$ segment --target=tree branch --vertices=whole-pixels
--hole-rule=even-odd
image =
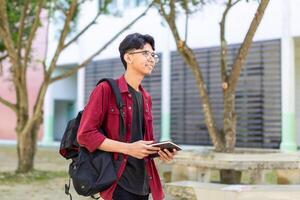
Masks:
[[[120,31],[105,44],[97,51],[84,61],[82,63],[75,67],[62,74],[52,78],[51,79],[50,83],[63,79],[72,75],[76,72],[81,68],[86,66],[89,62],[91,62],[93,58],[99,54],[104,50],[120,35],[126,30],[132,26],[135,23],[148,12],[148,11],[153,4],[153,1],[146,9],[144,12],[137,17]]]
[[[70,23],[74,15],[77,5],[77,0],[73,0],[66,14],[66,17],[64,25],[60,35],[59,41],[54,55],[51,61],[49,69],[47,71],[47,76],[51,77],[52,72],[55,68],[57,66],[55,66],[60,54],[63,49],[64,43],[66,38],[69,31],[69,29]]]
[[[0,37],[1,37],[3,41],[8,54],[12,62],[13,66],[15,66],[15,68],[18,64],[18,61],[16,51],[15,53],[14,43],[12,37],[12,35],[10,31],[8,23],[7,10],[6,0],[0,0]]]
[[[0,103],[4,104],[6,106],[11,109],[15,112],[17,111],[16,105],[3,98],[0,96]]]
[[[8,56],[6,53],[4,56],[0,57],[0,77],[2,75],[3,71],[3,65],[2,61],[8,57]]]
[[[19,23],[20,24],[19,27],[18,35],[17,46],[18,56],[20,59],[21,55],[22,39],[24,30],[25,22],[25,20],[27,16],[27,12],[29,4],[29,1],[28,0],[24,0],[24,4]]]
[[[27,72],[26,74],[28,64],[29,64],[32,44],[35,37],[36,32],[40,24],[40,16],[41,12],[44,2],[44,0],[38,0],[33,23],[31,27],[27,42],[25,48],[25,50],[24,61],[22,65],[21,59],[18,59],[19,65],[19,70],[18,68],[19,73],[19,77],[20,85],[16,90],[17,94],[17,101],[23,109],[21,109],[24,113],[25,114],[27,115],[29,107],[28,106],[28,97],[27,82],[26,77],[27,79]]]
[[[184,39],[185,43],[187,43],[188,33],[188,28],[189,16],[189,12],[188,1],[183,1],[183,5],[182,5],[185,11],[185,35]]]
[[[0,62],[0,76],[4,75],[3,74],[3,65],[1,61]]]
[[[231,4],[231,7],[235,6],[235,5],[241,1],[242,0],[236,0],[235,2]]]
[[[224,10],[220,24],[220,32],[221,50],[221,79],[222,83],[225,83],[227,80],[227,74],[226,70],[227,66],[227,42],[225,36],[225,26],[226,18],[230,8],[231,8],[231,0],[228,0],[225,10]]]
[[[185,41],[184,39],[185,43],[187,43],[188,33],[188,29],[189,15],[188,11],[186,11],[186,15],[185,28]]]
[[[6,54],[0,57],[0,62],[1,62],[8,57],[8,54]]]
[[[20,64],[21,64],[16,51],[15,50],[14,42],[13,41],[11,32],[9,28],[7,12],[7,8],[6,1],[4,0],[0,0],[0,36],[3,42],[9,58],[12,65],[11,69],[13,76],[13,81],[15,85],[16,90],[16,94],[17,92],[22,86],[20,82],[20,72],[19,68]]]
[[[205,123],[207,127],[209,134],[216,151],[220,151],[223,150],[224,146],[223,142],[223,138],[220,132],[217,128],[213,114],[211,106],[205,84],[199,64],[196,59],[195,55],[192,49],[188,47],[186,43],[181,40],[175,21],[175,4],[174,0],[170,0],[169,3],[170,12],[167,14],[164,8],[164,3],[159,0],[155,1],[160,5],[160,9],[161,13],[167,22],[169,26],[177,45],[177,49],[184,61],[190,68],[195,78],[200,97],[202,101],[202,107],[204,112],[205,118]]]
[[[79,33],[66,44],[64,45],[63,49],[67,48],[68,46],[74,42],[83,34],[93,25],[94,25],[101,14],[101,11],[97,13],[97,14],[91,22],[83,28],[83,30]]]
[[[35,123],[41,123],[43,115],[42,108],[44,102],[45,96],[48,86],[49,83],[44,81],[40,87],[38,94],[33,110],[32,117],[28,118],[28,119],[25,123],[22,129],[22,132],[25,133],[29,131]]]
[[[170,0],[169,4],[170,10],[169,15],[164,8],[164,3],[159,0],[154,1],[160,6],[160,12],[163,16],[167,22],[172,32],[178,48],[182,48],[184,44],[184,43],[181,38],[178,32],[178,30],[175,21],[175,4],[174,0]]]
[[[233,3],[232,4],[232,0],[228,0],[225,10],[224,10],[220,24],[220,33],[221,51],[220,53],[221,57],[221,64],[220,62],[221,70],[221,80],[223,84],[227,84],[225,85],[223,85],[223,92],[226,88],[227,90],[228,85],[227,80],[228,82],[227,65],[227,54],[228,50],[227,47],[227,43],[225,33],[226,19],[227,15],[229,12],[229,10],[239,2],[242,0],[237,0]]]
[[[44,1],[45,0],[39,0],[38,2],[38,6],[36,10],[35,17],[35,19],[31,28],[27,44],[25,49],[24,66],[25,69],[22,69],[25,71],[27,67],[30,55],[32,45],[35,35],[40,23],[40,16]]]
[[[269,0],[261,0],[261,1],[252,20],[251,24],[245,37],[243,42],[240,47],[237,55],[234,62],[232,70],[229,77],[229,89],[232,94],[235,91],[238,79],[245,60],[247,56],[249,50],[255,33],[263,17],[266,7],[268,6]]]

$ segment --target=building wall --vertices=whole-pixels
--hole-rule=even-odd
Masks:
[[[296,37],[294,41],[295,41],[295,76],[296,88],[295,86],[296,92],[296,102],[295,100],[296,108],[296,129],[297,145],[300,146],[300,37]]]
[[[43,79],[43,70],[41,65],[37,60],[42,60],[45,56],[46,45],[47,41],[47,23],[45,19],[45,13],[42,13],[43,23],[44,21],[44,26],[38,29],[36,37],[33,43],[33,57],[32,61],[29,66],[27,73],[27,85],[28,87],[29,105],[31,111],[32,109],[38,93],[38,91]],[[16,138],[15,128],[16,122],[16,117],[14,112],[2,104],[0,102],[0,140],[15,140]],[[0,96],[14,103],[15,103],[15,93],[13,85],[10,80],[11,80],[9,69],[10,63],[5,61],[3,70],[0,74]],[[42,137],[42,125],[38,135],[39,141]]]
[[[280,40],[271,40],[267,41],[254,42],[252,45],[243,68],[240,75],[236,92],[236,99],[235,104],[237,120],[237,146],[242,147],[278,148],[281,138],[281,100],[280,95],[281,91],[280,74]],[[178,143],[209,145],[210,143],[198,90],[194,77],[190,69],[184,63],[182,59],[177,52],[172,52],[171,67],[172,65],[171,76],[171,138]],[[206,86],[215,120],[218,128],[221,129],[223,125],[223,99],[221,86],[220,67],[220,47],[211,47],[205,48],[194,49]],[[232,66],[239,44],[228,46],[228,69]]]
[[[119,30],[144,11],[145,7],[140,7],[127,9],[120,18],[113,16],[101,16],[98,23],[91,29],[85,33],[78,44],[65,51],[60,58],[59,64],[67,64],[86,57],[101,47],[119,31]],[[206,5],[201,11],[190,16],[188,34],[188,39],[187,43],[193,48],[202,48],[220,45],[219,36],[219,24],[223,10],[225,9],[224,4],[218,3],[212,3]],[[165,46],[166,40],[164,33],[166,28],[166,24],[158,13],[157,9],[151,9],[143,18],[122,34],[103,51],[95,60],[111,58],[118,56],[118,45],[125,35],[135,32],[147,33],[153,35],[156,41],[157,52],[161,52]],[[229,44],[239,43],[243,40],[251,21],[257,7],[257,1],[249,1],[249,3],[242,1],[231,10],[228,16],[226,30],[226,37]],[[270,2],[260,25],[254,37],[254,41],[268,40],[281,37],[282,27],[282,5],[285,0],[270,1]],[[84,7],[82,11],[83,15],[79,23],[79,30],[92,19],[95,14],[97,7],[97,1],[88,2]],[[300,35],[300,28],[297,21],[300,17],[300,12],[297,10],[300,6],[300,1],[291,1],[292,14],[291,18],[292,30],[292,36]],[[184,37],[185,31],[184,24],[185,20],[184,16],[178,16],[177,22],[181,36]],[[175,50],[176,47],[171,34],[170,36],[172,39],[169,46],[170,50]],[[55,46],[55,41],[52,36],[50,45]],[[54,48],[49,48],[49,52],[53,51]]]
[[[239,79],[236,95],[237,129],[237,146],[244,147],[278,148],[281,138],[281,100],[280,96],[281,92],[280,71],[280,39],[274,40],[257,42],[253,43]],[[172,50],[170,64],[171,62],[171,139],[179,144],[210,145],[210,141],[204,119],[200,98],[194,77],[191,71],[184,63],[180,55],[176,52]],[[198,61],[205,81],[212,106],[213,111],[218,128],[222,128],[223,114],[223,106],[219,61],[220,63],[220,47],[211,47],[194,49]],[[114,58],[97,61],[89,64],[86,69],[85,78],[85,98],[87,102],[90,93],[99,79],[109,77],[118,78],[123,72],[122,64],[119,58]],[[161,94],[161,62],[156,66],[156,70],[149,76],[145,77],[142,84],[147,91],[151,94],[153,102],[154,128],[154,133],[157,139],[161,138],[161,105],[163,96]],[[228,63],[230,67],[233,63],[239,44],[229,46],[229,56]]]
[[[43,139],[43,143],[50,143],[56,140],[60,140],[63,134],[66,125],[69,120],[74,117],[75,113],[77,92],[77,76],[76,74],[72,76],[56,82],[51,85],[48,90],[46,95],[46,99],[44,105],[44,111],[45,109],[44,115],[45,123],[44,132],[45,136]],[[73,66],[71,65],[69,66],[59,66],[57,70],[54,71],[53,77],[63,73],[67,70]]]
[[[82,61],[98,49],[123,27],[144,10],[144,7],[127,9],[119,19],[114,16],[102,16],[98,23],[89,31],[74,45],[63,53],[59,60],[59,64],[63,65]],[[216,4],[212,3],[205,6],[201,11],[190,17],[188,33],[188,39],[187,43],[193,48],[208,48],[214,46],[219,46],[219,23],[221,19],[221,15],[224,8],[224,4]],[[147,15],[128,30],[123,33],[117,40],[113,42],[98,56],[93,60],[102,60],[114,58],[118,56],[118,46],[121,40],[129,33],[136,32],[147,33],[153,35],[156,41],[156,51],[159,52],[165,51],[165,47],[168,46],[169,52],[176,49],[171,33],[167,39],[165,32],[167,31],[166,24],[158,14],[156,9],[151,9]],[[246,33],[257,6],[257,1],[250,1],[249,3],[243,2],[234,7],[230,13],[227,20],[226,33],[227,40],[229,44],[236,44],[242,41]],[[281,38],[282,32],[284,28],[282,13],[282,8],[286,1],[282,0],[270,1],[264,17],[254,37],[254,41],[259,41],[272,40]],[[78,31],[95,15],[98,1],[88,1],[82,8]],[[291,35],[295,37],[300,35],[300,28],[297,21],[300,17],[298,10],[300,6],[300,1],[289,1],[291,4]],[[178,16],[177,22],[181,36],[185,34],[184,24],[185,16]],[[54,37],[55,29],[53,29],[50,39],[50,46],[55,46],[55,41]],[[170,46],[165,44],[171,39]],[[49,48],[49,52],[53,51],[54,48]],[[125,6],[121,5],[121,8]],[[122,0],[117,1],[122,2]]]
[[[54,99],[59,100],[76,100],[76,96],[77,92],[76,93],[77,81],[77,76],[76,74],[74,75],[69,77],[62,80],[56,82],[51,85],[52,95],[51,97]],[[53,75],[54,76],[55,76],[64,72],[66,68],[67,70],[72,66],[64,68],[64,66],[59,66],[57,70],[56,69]]]

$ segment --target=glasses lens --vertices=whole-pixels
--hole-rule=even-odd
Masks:
[[[158,63],[159,61],[159,59],[158,55],[152,52],[148,51],[139,51],[135,52],[131,52],[130,54],[135,54],[140,53],[145,56],[147,60],[149,60],[154,59],[155,63]]]
[[[157,63],[159,62],[159,57],[156,55],[152,58],[154,58],[156,64]]]
[[[159,60],[159,59],[158,55],[154,53],[148,52],[147,54],[149,55],[147,57],[148,59],[153,58],[156,64]],[[151,56],[151,57],[150,58],[150,56]]]

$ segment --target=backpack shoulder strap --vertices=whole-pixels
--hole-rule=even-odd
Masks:
[[[113,91],[114,94],[116,98],[116,102],[119,110],[120,116],[119,114],[120,128],[119,133],[121,140],[125,141],[125,126],[124,121],[123,108],[124,104],[122,98],[119,88],[115,80],[111,78],[105,78],[98,81],[97,85],[104,81],[108,82]]]
[[[105,78],[100,80],[99,80],[97,84],[98,85],[102,82],[106,81],[107,82],[108,82],[113,91],[114,94],[116,98],[116,102],[119,109],[119,110],[123,110],[122,109],[124,105],[121,95],[119,88],[115,80],[111,78]]]

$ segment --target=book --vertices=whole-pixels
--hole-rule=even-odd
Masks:
[[[173,148],[174,149],[178,151],[182,150],[181,147],[174,143],[170,141],[161,141],[163,142],[159,142],[151,144],[151,146],[156,147],[160,147],[161,150],[166,149],[168,149],[168,151],[173,152]],[[155,153],[148,156],[151,158],[157,157],[159,156],[158,153]]]

